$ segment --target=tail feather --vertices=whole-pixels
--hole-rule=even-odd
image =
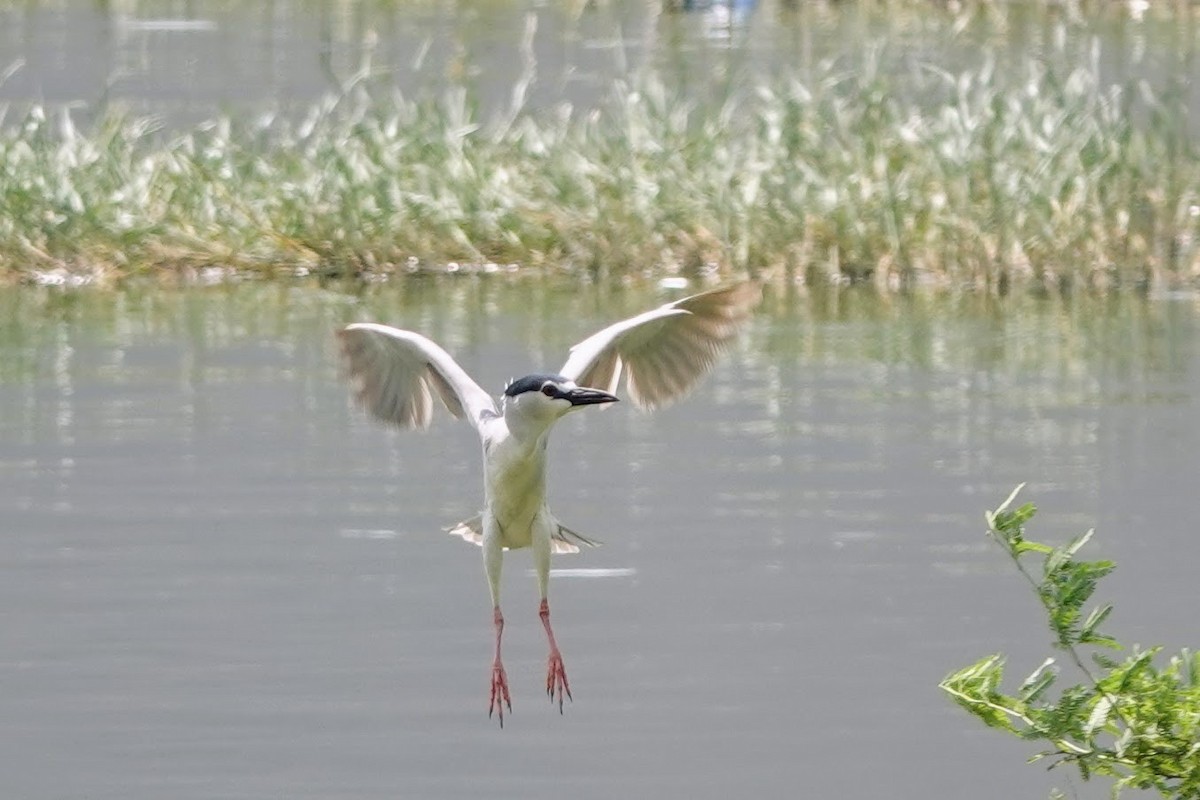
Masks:
[[[567,528],[559,522],[556,534],[552,536],[552,547],[554,553],[578,553],[580,545],[592,548],[599,547],[602,543],[598,540],[589,538]]]
[[[601,545],[600,541],[586,537],[567,528],[559,523],[556,532],[551,538],[552,552],[556,554],[579,553],[581,545],[588,547],[597,547]],[[447,533],[460,537],[466,541],[482,547],[483,539],[483,531],[482,512],[445,529]]]
[[[474,544],[482,547],[483,539],[482,513],[460,522],[453,526],[443,529],[449,534],[461,537],[466,541]]]

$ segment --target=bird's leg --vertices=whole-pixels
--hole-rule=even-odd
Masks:
[[[500,609],[497,605],[494,609],[494,623],[496,635],[495,654],[492,670],[491,689],[489,708],[489,719],[495,710],[497,711],[501,728],[503,727],[504,706],[506,705],[511,714],[511,701],[505,673],[501,660],[501,638],[504,625],[504,620]]]
[[[491,513],[485,513],[484,518],[483,552],[485,569],[494,609],[495,651],[492,669],[489,710],[489,719],[494,712],[498,712],[500,727],[503,728],[504,706],[511,712],[511,702],[505,673],[501,659],[501,640],[504,624],[499,598],[503,551],[499,526]]]
[[[543,598],[540,605],[539,615],[545,628],[548,638],[550,650],[548,660],[547,693],[552,703],[557,699],[561,715],[563,708],[563,694],[573,701],[561,654],[556,644],[554,635],[551,627],[548,600]]]

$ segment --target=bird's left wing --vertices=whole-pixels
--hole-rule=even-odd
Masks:
[[[761,285],[749,281],[690,296],[609,326],[574,346],[560,374],[581,385],[615,393],[623,371],[627,373],[627,393],[637,407],[651,409],[667,404],[687,393],[713,365],[722,348],[732,339],[761,297]]]
[[[442,347],[420,334],[376,323],[355,323],[337,332],[348,374],[357,385],[356,396],[361,405],[377,418],[405,429],[426,428],[431,420],[435,393],[454,417],[465,417],[478,430],[484,420],[496,415],[495,402],[454,360]]]

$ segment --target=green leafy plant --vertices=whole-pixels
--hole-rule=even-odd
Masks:
[[[1037,511],[1031,502],[1012,509],[1021,484],[997,510],[987,513],[988,534],[1004,549],[1035,592],[1045,610],[1054,645],[1083,678],[1081,682],[1051,694],[1061,672],[1054,658],[1048,658],[1022,682],[1014,695],[1001,690],[1005,658],[994,654],[947,676],[939,685],[960,705],[989,726],[1048,746],[1030,760],[1052,759],[1052,766],[1074,765],[1085,781],[1096,775],[1113,778],[1113,797],[1126,787],[1157,790],[1165,798],[1200,798],[1200,654],[1185,649],[1160,666],[1160,647],[1133,650],[1123,661],[1114,660],[1103,651],[1125,649],[1119,642],[1098,630],[1112,612],[1112,605],[1100,605],[1084,613],[1099,580],[1115,568],[1113,561],[1082,561],[1077,555],[1093,534],[1091,530],[1058,548],[1027,538],[1025,526]]]

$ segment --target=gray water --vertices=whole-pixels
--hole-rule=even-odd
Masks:
[[[606,546],[556,562],[550,601],[575,699],[561,717],[543,696],[546,650],[527,552],[509,553],[504,580],[505,654],[514,707],[503,732],[486,715],[492,629],[490,603],[477,549],[440,531],[477,510],[481,494],[475,434],[445,415],[425,434],[386,433],[348,404],[330,334],[342,322],[372,318],[418,329],[441,341],[488,388],[533,368],[558,367],[568,345],[607,322],[666,298],[643,290],[621,294],[467,279],[378,288],[364,295],[317,288],[254,285],[76,294],[27,289],[0,292],[0,772],[6,798],[179,798],[1044,797],[1055,784],[1086,798],[1105,791],[1022,762],[1034,749],[979,727],[936,689],[942,675],[994,651],[1008,652],[1016,682],[1051,652],[1034,598],[983,533],[982,516],[1022,480],[1041,511],[1031,532],[1059,541],[1095,525],[1094,555],[1119,562],[1097,598],[1117,603],[1110,632],[1128,641],[1196,646],[1194,479],[1200,471],[1200,303],[1195,300],[881,300],[856,292],[818,300],[771,295],[736,348],[692,398],[649,416],[627,406],[573,415],[555,432],[550,500],[562,520]]]
[[[1190,109],[1200,109],[1200,83],[1191,80],[1200,48],[1200,27],[1187,8],[1169,4],[1100,4],[1083,13],[1041,2],[991,4],[973,13],[955,13],[956,4],[809,3],[792,0],[605,0],[598,2],[511,0],[380,2],[373,0],[267,0],[251,3],[181,3],[176,0],[127,0],[117,3],[84,0],[0,3],[0,103],[70,105],[80,120],[108,106],[150,114],[171,123],[193,122],[225,109],[256,115],[299,110],[367,74],[408,94],[437,93],[449,85],[466,87],[485,114],[509,107],[515,86],[523,86],[523,104],[537,108],[565,102],[590,108],[605,97],[613,83],[649,66],[692,93],[723,89],[749,76],[785,72],[809,81],[829,79],[822,60],[843,58],[847,70],[861,69],[872,53],[892,72],[978,69],[991,58],[1000,79],[1025,80],[1031,63],[1056,70],[1061,76],[1096,63],[1102,85],[1143,80],[1157,93],[1182,99]]]

